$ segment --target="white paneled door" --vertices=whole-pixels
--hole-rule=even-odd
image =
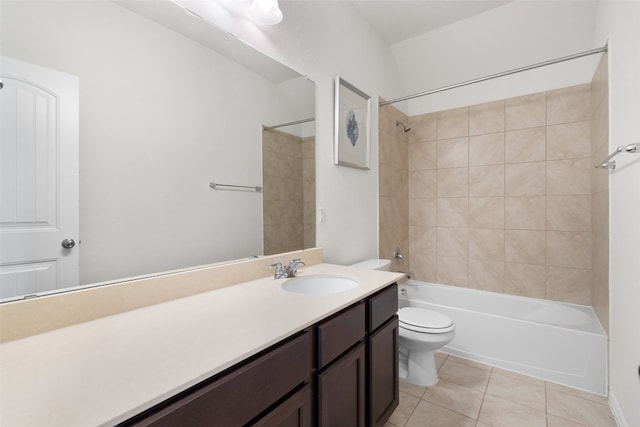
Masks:
[[[0,92],[0,298],[21,297],[78,285],[79,235],[79,163],[78,155],[79,115],[79,82],[75,76],[1,56],[0,70],[2,85]]]

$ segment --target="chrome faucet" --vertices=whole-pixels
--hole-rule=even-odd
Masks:
[[[289,265],[285,270],[287,277],[293,277],[295,276],[297,272],[297,268],[304,266],[306,264],[299,259],[294,259],[290,261]]]
[[[290,261],[289,266],[284,267],[280,261],[270,265],[270,267],[275,269],[274,272],[274,279],[290,278],[295,276],[297,272],[297,268],[305,265],[306,264],[299,259],[294,259]]]

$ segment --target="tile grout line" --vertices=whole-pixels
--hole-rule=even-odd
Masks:
[[[476,426],[479,421],[480,415],[481,411],[482,413],[482,408],[484,404],[485,398],[487,394],[488,385],[491,380],[491,375],[492,377],[494,369],[491,365],[490,369],[489,380],[488,378],[487,384],[483,393],[482,399],[478,413],[476,417]]]
[[[549,419],[548,408],[547,389],[547,381],[544,381],[544,393],[545,401],[544,399],[545,407],[545,422],[547,427],[549,427]]]

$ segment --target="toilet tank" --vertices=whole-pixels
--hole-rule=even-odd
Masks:
[[[378,270],[389,271],[390,269],[391,261],[386,259],[369,259],[350,265],[350,267],[366,269],[373,270]]]

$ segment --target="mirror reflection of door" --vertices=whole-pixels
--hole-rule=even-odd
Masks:
[[[2,57],[1,62],[2,84],[0,96],[0,299],[11,298],[49,291],[78,284],[79,237],[78,162],[78,110],[79,84],[76,76]]]

